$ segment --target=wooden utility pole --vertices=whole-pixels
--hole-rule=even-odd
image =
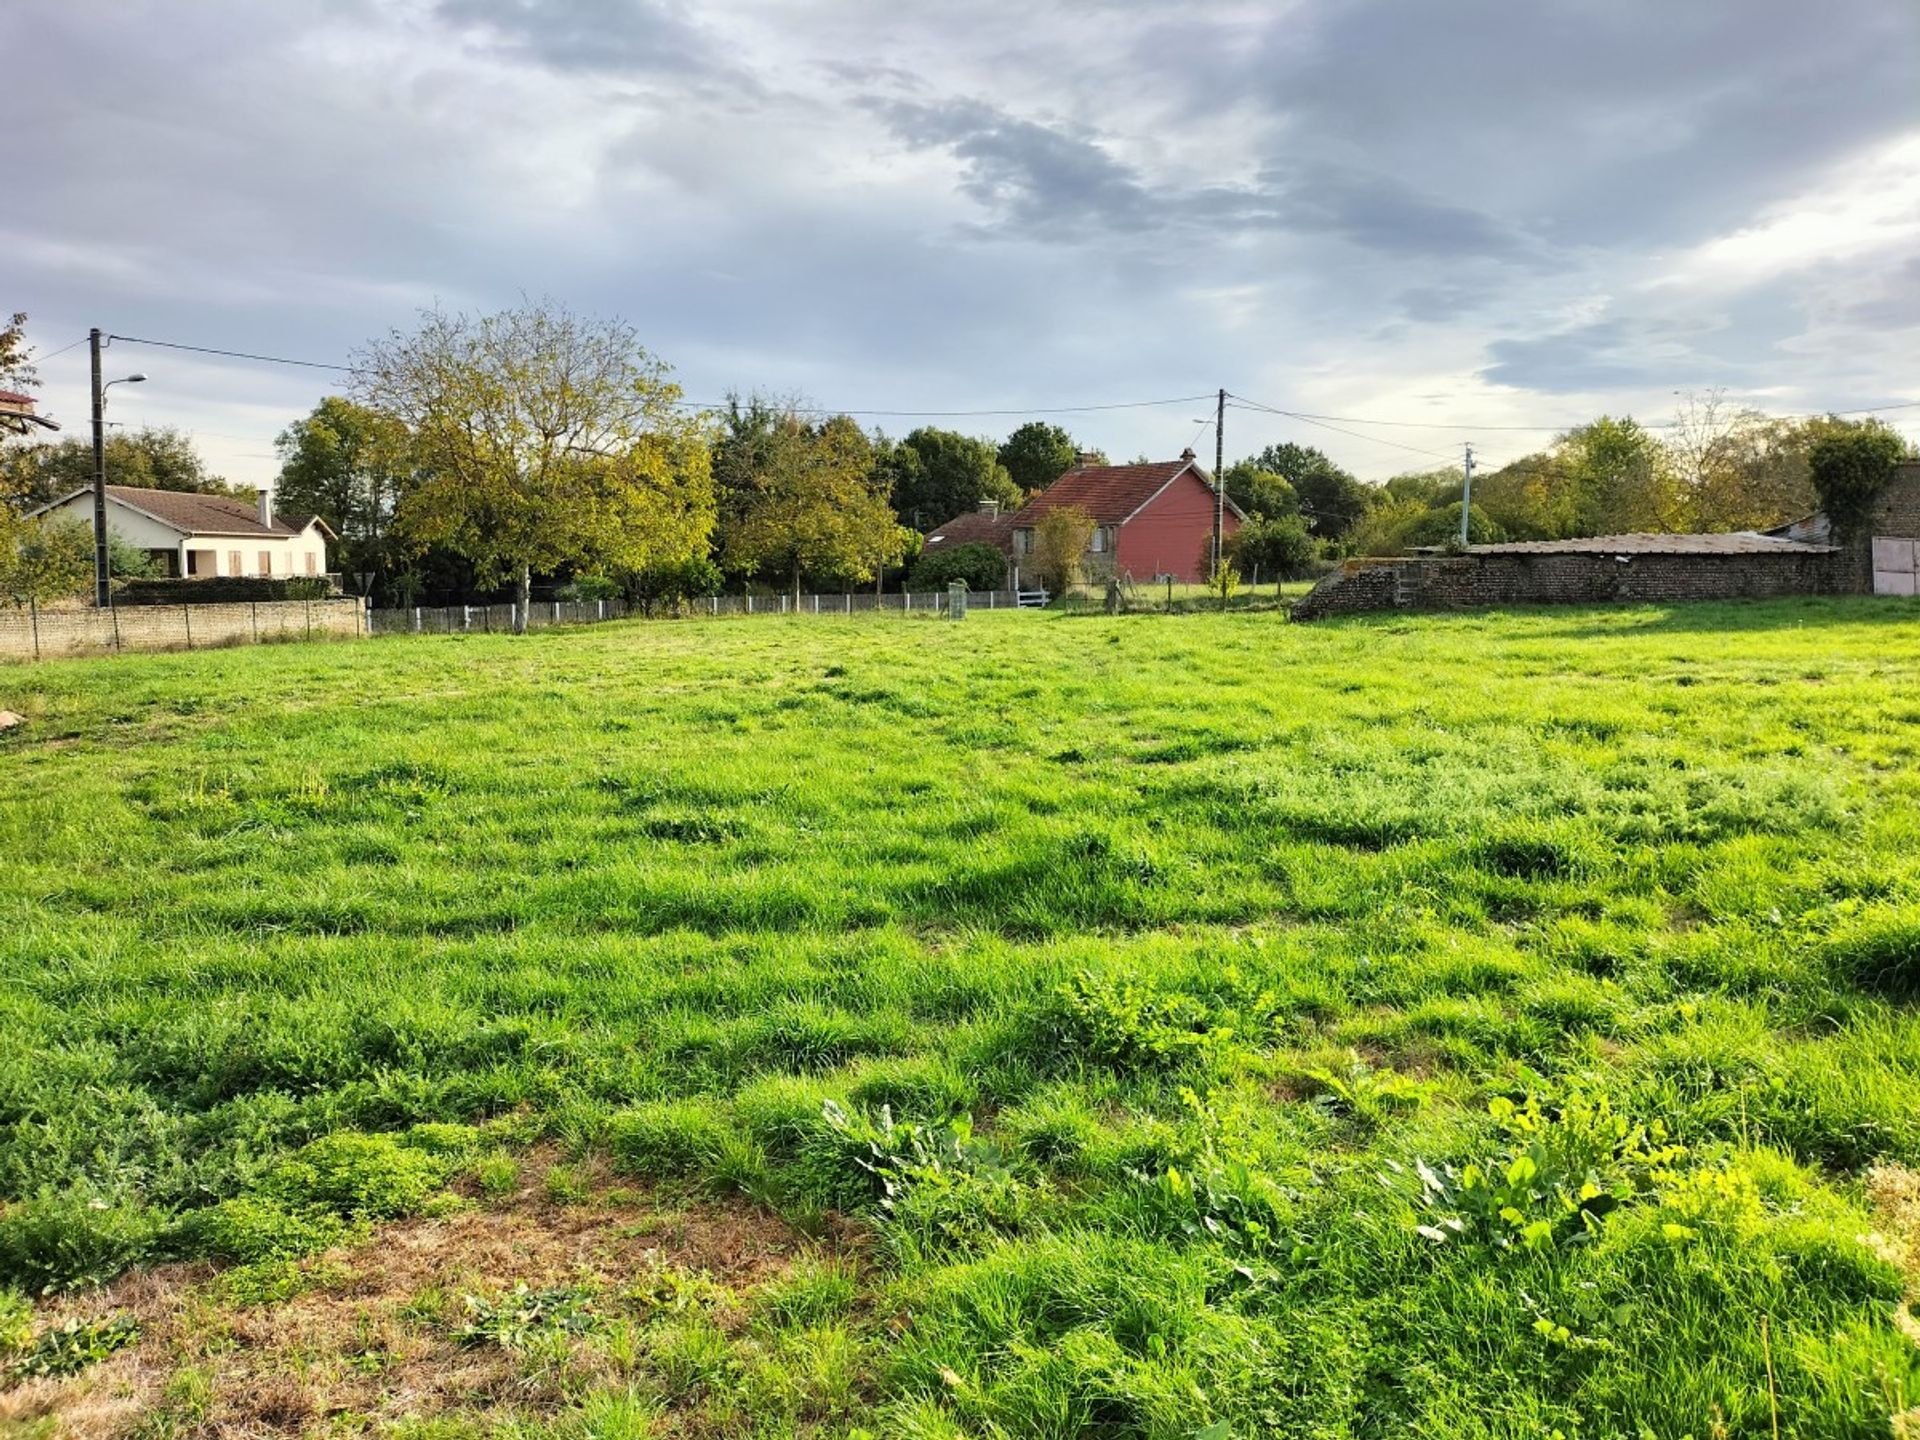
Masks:
[[[104,390],[102,382],[102,331],[96,326],[90,330],[92,444],[93,450],[93,491],[96,585],[96,605],[102,608],[110,607],[109,542],[107,523],[104,441]]]
[[[1464,447],[1463,470],[1463,490],[1462,513],[1460,532],[1460,543],[1463,548],[1469,544],[1469,532],[1471,493],[1471,484],[1474,466],[1471,443],[1467,442]]]
[[[1219,570],[1224,558],[1223,544],[1224,510],[1224,415],[1227,393],[1223,387],[1218,390],[1215,428],[1216,436],[1216,464],[1213,478],[1216,495],[1216,500],[1212,558],[1215,571]]]

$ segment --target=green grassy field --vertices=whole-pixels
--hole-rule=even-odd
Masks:
[[[244,1398],[256,1433],[1053,1437],[1886,1436],[1920,1429],[1920,611],[1891,602],[1801,602],[1283,623],[1276,615],[711,621],[249,650],[0,668],[0,704],[28,717],[0,748],[0,1221],[0,1339],[0,1424],[27,1433],[215,1434]],[[471,1387],[408,1388],[465,1364]]]

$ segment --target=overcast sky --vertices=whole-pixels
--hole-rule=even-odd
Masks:
[[[26,310],[43,356],[88,328],[330,362],[428,306],[499,308],[525,292],[628,317],[698,401],[761,387],[856,411],[1019,409],[1193,396],[1220,387],[1288,411],[1482,428],[1322,427],[1257,411],[1228,412],[1230,459],[1281,438],[1316,444],[1369,478],[1446,462],[1467,438],[1493,464],[1549,438],[1494,426],[1559,425],[1605,410],[1664,421],[1679,390],[1714,388],[1770,411],[1849,409],[1920,400],[1920,5],[1913,0],[1303,0],[1297,4],[797,3],[679,5],[615,0],[0,0],[1,114],[14,158],[0,215],[0,307]],[[270,478],[273,436],[328,389],[328,374],[115,345],[109,373],[146,370],[150,383],[114,390],[112,419],[186,426],[231,479]],[[1054,417],[1117,458],[1213,449],[1201,402]],[[85,430],[85,346],[43,363],[43,406],[76,432]],[[1002,435],[1019,417],[931,421]],[[1920,407],[1888,416],[1920,436]],[[873,417],[896,434],[917,419]]]

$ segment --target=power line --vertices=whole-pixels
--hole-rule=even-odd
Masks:
[[[34,355],[30,362],[36,365],[64,354],[87,343],[90,337],[83,335],[78,339],[60,348],[45,355]]]
[[[1388,446],[1423,456],[1453,462],[1453,456],[1346,429],[1313,416],[1284,410],[1249,400],[1242,396],[1234,396],[1243,403],[1235,407],[1259,411],[1305,422],[1361,441]]]
[[[935,410],[890,409],[851,409],[821,406],[793,407],[785,413],[812,415],[917,418],[943,418],[988,417],[1080,413],[1177,405],[1213,399],[1210,394],[1123,402],[996,409]],[[679,407],[706,410],[725,409],[730,402],[703,402],[684,400],[676,403]]]
[[[108,340],[270,363],[309,368],[325,369],[349,374],[354,367],[328,362],[321,362],[193,345],[183,343],[114,334],[107,336]]]

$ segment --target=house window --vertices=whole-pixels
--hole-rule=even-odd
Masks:
[[[237,550],[228,551],[229,575],[238,576],[243,573],[242,551]]]
[[[306,572],[309,576],[316,575],[318,571],[317,556],[309,550],[305,555]]]
[[[1102,527],[1096,527],[1092,533],[1090,549],[1093,554],[1103,554],[1106,549],[1106,530]]]
[[[1014,544],[1014,549],[1016,556],[1024,556],[1028,551],[1031,534],[1030,530],[1023,528],[1015,531],[1013,536]]]
[[[258,551],[258,573],[263,576],[270,576],[272,572],[272,551]]]
[[[214,575],[217,569],[217,552],[203,549],[191,549],[187,552],[188,568],[188,576],[204,577]]]

